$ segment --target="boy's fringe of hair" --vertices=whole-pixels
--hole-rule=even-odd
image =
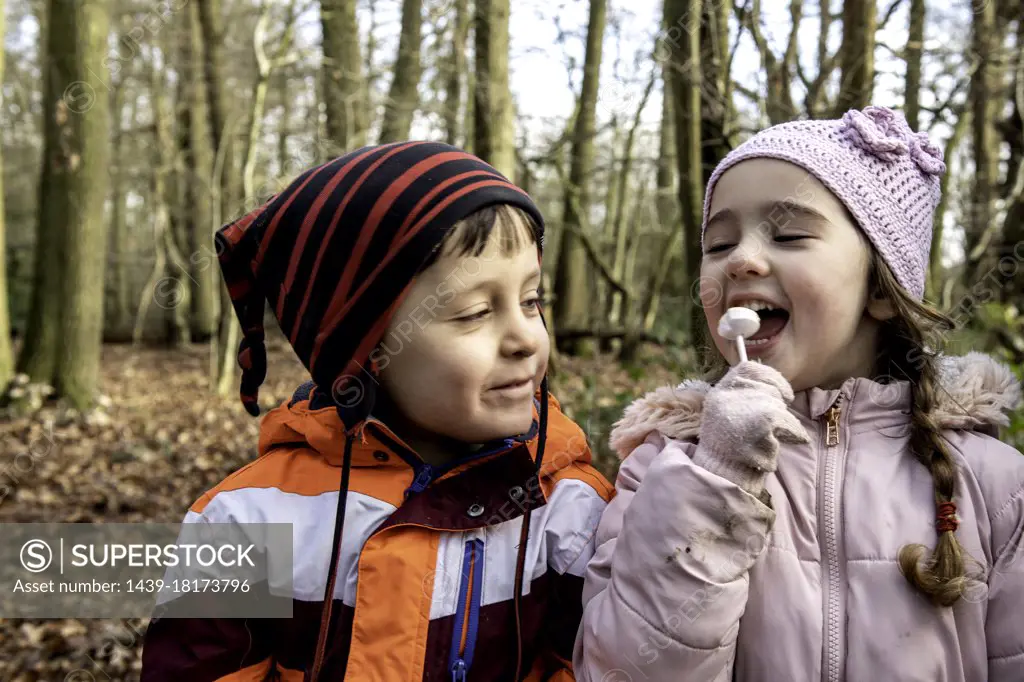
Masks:
[[[933,481],[936,510],[944,502],[953,502],[956,494],[957,466],[931,414],[938,392],[938,357],[943,334],[955,328],[954,321],[930,305],[911,298],[897,281],[891,270],[875,249],[870,248],[869,292],[877,292],[893,305],[895,317],[883,322],[874,379],[909,381],[912,393],[911,426],[909,446],[916,459],[930,471]],[[933,551],[918,543],[902,546],[898,556],[899,568],[910,584],[937,606],[952,606],[961,598],[970,584],[966,566],[972,560],[960,543],[954,530],[941,533]],[[715,347],[708,330],[702,326],[700,343],[703,379],[713,384],[723,377],[730,367]]]
[[[458,222],[450,229],[445,237],[420,268],[421,272],[433,265],[442,254],[450,254],[459,257],[479,257],[486,247],[491,235],[496,229],[501,240],[501,255],[509,255],[517,252],[530,243],[541,245],[543,238],[541,229],[527,212],[516,206],[505,204],[497,204],[483,207]]]

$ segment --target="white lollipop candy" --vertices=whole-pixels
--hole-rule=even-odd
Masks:
[[[760,326],[760,317],[755,311],[744,307],[732,307],[720,318],[718,329],[720,335],[725,338],[736,341],[738,353],[741,361],[747,361],[744,339],[756,333]]]

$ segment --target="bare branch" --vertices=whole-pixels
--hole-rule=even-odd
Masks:
[[[877,31],[882,31],[901,4],[902,4],[903,0],[893,0],[877,26]]]

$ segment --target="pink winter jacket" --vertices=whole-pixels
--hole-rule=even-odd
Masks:
[[[908,584],[895,563],[900,548],[910,542],[935,545],[935,506],[931,475],[907,450],[909,384],[880,384],[867,379],[849,379],[837,390],[811,389],[797,394],[791,407],[811,436],[810,445],[783,445],[763,501],[692,463],[707,384],[693,381],[656,391],[633,403],[612,433],[612,444],[624,459],[617,481],[617,493],[599,524],[596,554],[587,568],[583,598],[585,607],[574,656],[575,675],[582,682],[754,682],[1022,682],[1024,673],[1024,456],[992,436],[1020,401],[1020,385],[1009,370],[982,354],[946,359],[935,414],[959,466],[956,499],[961,520],[957,538],[985,573],[953,608],[934,607]]]

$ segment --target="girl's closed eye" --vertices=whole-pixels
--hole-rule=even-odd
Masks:
[[[472,311],[452,318],[452,321],[457,322],[474,322],[482,319],[491,312],[490,308],[483,308],[481,309]]]
[[[705,254],[721,253],[736,245],[728,242],[720,242],[706,248]]]
[[[792,242],[796,242],[802,240],[811,239],[810,235],[800,234],[791,234],[789,235],[776,235],[774,239],[777,242],[788,243]]]

